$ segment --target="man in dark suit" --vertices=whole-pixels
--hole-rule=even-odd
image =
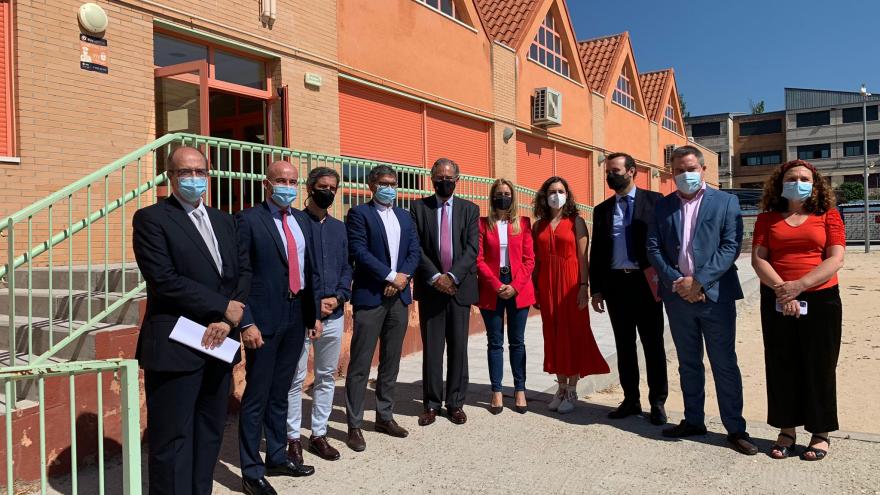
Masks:
[[[419,235],[421,247],[421,258],[415,278],[415,297],[419,302],[419,315],[423,348],[423,393],[424,411],[419,420],[419,425],[426,426],[434,422],[444,398],[443,375],[443,357],[445,346],[448,359],[445,396],[448,417],[455,424],[464,424],[467,419],[463,406],[468,385],[467,343],[471,305],[476,303],[479,297],[476,276],[476,261],[479,245],[479,209],[474,203],[453,195],[459,176],[459,166],[450,159],[440,158],[432,165],[431,178],[436,194],[413,202],[411,206],[411,213]]]
[[[408,307],[411,303],[410,279],[417,266],[420,256],[417,233],[407,211],[394,206],[398,184],[396,172],[390,166],[380,165],[370,170],[368,182],[373,196],[371,202],[350,208],[346,220],[350,257],[354,265],[351,303],[354,309],[354,324],[346,382],[346,408],[348,427],[347,446],[358,453],[367,447],[360,427],[363,420],[364,397],[372,361],[377,343],[381,341],[376,388],[376,431],[400,438],[406,437],[409,433],[395,421],[393,416],[394,390],[397,379],[403,342],[408,326]]]
[[[206,157],[196,148],[178,147],[169,155],[167,174],[172,192],[170,197],[136,212],[133,219],[133,249],[138,266],[147,283],[147,305],[138,340],[136,356],[144,372],[147,413],[147,440],[149,447],[149,488],[151,494],[210,494],[212,489],[214,468],[219,455],[227,410],[232,365],[171,340],[169,336],[179,317],[185,317],[207,327],[202,343],[207,348],[217,347],[227,337],[238,339],[238,323],[248,319],[240,277],[249,270],[247,259],[239,256],[236,241],[236,227],[231,215],[205,205],[202,198],[207,186],[208,166]]]
[[[241,256],[248,259],[251,270],[243,276],[242,285],[248,288],[247,305],[253,316],[253,324],[242,329],[241,339],[245,347],[247,385],[242,398],[239,425],[240,450],[243,490],[249,494],[272,494],[276,493],[264,476],[307,476],[314,473],[314,469],[287,457],[286,426],[288,394],[308,328],[317,336],[321,331],[320,321],[316,319],[316,302],[313,290],[319,284],[311,265],[311,223],[303,212],[291,206],[297,195],[298,171],[287,161],[277,161],[269,165],[264,183],[267,200],[257,206],[241,211],[236,215]],[[259,452],[262,433],[265,429],[266,457],[265,464]]]
[[[705,167],[702,152],[696,147],[687,145],[675,149],[672,154],[672,168],[678,191],[663,198],[656,204],[654,221],[650,224],[647,245],[648,257],[657,272],[660,282],[659,291],[665,305],[678,358],[680,377],[685,409],[684,418],[679,425],[663,430],[663,436],[675,438],[706,434],[704,421],[705,375],[703,364],[703,348],[704,342],[712,369],[722,422],[728,432],[727,440],[737,451],[752,456],[759,451],[750,440],[742,414],[743,402],[742,381],[735,350],[736,318],[735,302],[743,297],[735,265],[741,247],[743,224],[737,196],[707,187],[704,179]]]
[[[593,214],[593,236],[591,247],[589,271],[593,309],[600,313],[604,312],[606,303],[614,333],[620,382],[624,392],[624,402],[608,414],[609,418],[617,419],[641,413],[638,357],[636,344],[637,330],[644,351],[649,389],[650,421],[656,425],[665,424],[667,419],[664,406],[668,391],[662,303],[656,300],[646,276],[653,276],[653,270],[644,271],[650,267],[645,247],[648,227],[653,218],[655,204],[663,196],[656,192],[637,188],[634,181],[637,171],[636,163],[630,155],[623,153],[611,153],[605,160],[606,182],[616,194],[595,207]]]

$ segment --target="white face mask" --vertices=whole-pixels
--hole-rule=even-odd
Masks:
[[[563,205],[565,205],[567,198],[566,193],[549,193],[547,197],[547,202],[550,207],[554,209],[561,209]]]

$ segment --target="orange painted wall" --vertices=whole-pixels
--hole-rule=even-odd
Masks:
[[[605,101],[605,148],[615,152],[625,152],[642,161],[651,162],[650,128],[648,119],[612,102],[609,96]]]
[[[460,2],[467,9],[474,31],[413,0],[385,0],[381,1],[339,0],[337,13],[338,35],[338,59],[340,63],[357,68],[352,73],[361,77],[371,78],[361,71],[419,90],[422,96],[432,95],[461,104],[444,103],[470,110],[478,109],[487,112],[492,111],[492,74],[490,62],[490,44],[471,1]]]
[[[565,137],[583,143],[590,143],[592,139],[592,111],[589,93],[587,89],[545,68],[539,64],[528,59],[527,54],[530,43],[525,43],[518,57],[518,73],[517,110],[516,117],[519,124],[523,126],[531,126],[531,98],[536,88],[550,87],[560,92],[563,100],[562,113],[563,125],[554,127],[548,128],[549,134]]]
[[[659,146],[658,155],[658,166],[663,166],[664,150],[665,146],[671,144],[677,147],[687,144],[687,140],[685,137],[667,130],[660,125],[658,127],[658,148]]]

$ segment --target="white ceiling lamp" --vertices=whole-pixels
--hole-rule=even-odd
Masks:
[[[106,31],[109,22],[108,17],[104,9],[95,3],[90,2],[84,4],[79,8],[78,17],[78,21],[83,29],[90,34],[95,35],[100,35]]]

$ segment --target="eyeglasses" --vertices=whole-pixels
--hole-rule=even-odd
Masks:
[[[208,169],[188,169],[184,168],[170,171],[178,177],[187,178],[191,177],[204,178],[208,176]]]
[[[433,182],[434,181],[438,181],[455,182],[459,179],[457,176],[453,177],[451,176],[441,177],[443,176],[438,176],[436,177],[432,177]]]

